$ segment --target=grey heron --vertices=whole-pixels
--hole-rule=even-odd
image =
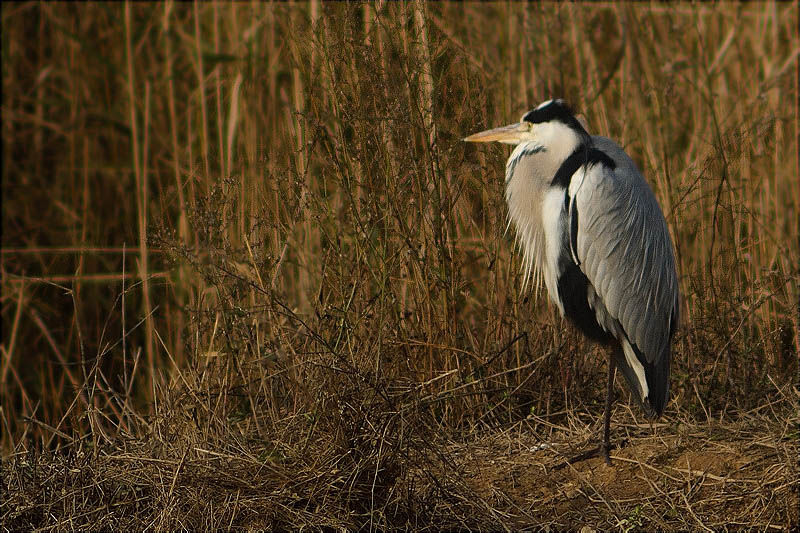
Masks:
[[[519,122],[475,134],[463,139],[470,142],[499,142],[516,146],[506,164],[505,193],[510,218],[523,252],[523,286],[531,277],[537,285],[543,277],[550,299],[567,319],[589,338],[610,347],[603,436],[600,453],[610,465],[610,417],[615,366],[620,368],[634,396],[649,420],[661,416],[669,397],[671,341],[679,320],[678,285],[672,244],[665,219],[650,187],[626,152],[610,138],[590,135],[562,100],[548,100],[524,115]]]

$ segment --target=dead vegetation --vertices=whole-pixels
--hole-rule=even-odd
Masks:
[[[2,411],[3,487],[0,516],[7,529],[443,529],[592,528],[598,530],[789,529],[798,525],[798,290],[800,187],[797,178],[797,9],[787,4],[708,6],[310,3],[293,4],[3,4],[3,59]],[[570,330],[542,298],[520,290],[520,259],[505,231],[502,170],[507,151],[464,146],[463,135],[510,120],[549,96],[562,96],[585,114],[591,130],[620,140],[641,167],[659,197],[676,242],[685,320],[675,342],[671,404],[652,432],[621,390],[614,419],[615,467],[606,469],[598,459],[564,461],[596,445],[602,401],[603,355]]]
[[[18,455],[5,479],[8,496],[4,510],[5,523],[12,528],[37,524],[52,529],[222,529],[277,530],[326,527],[349,529],[364,527],[423,530],[460,529],[512,530],[533,525],[574,530],[587,526],[596,530],[781,530],[797,522],[797,471],[796,418],[786,421],[749,413],[732,422],[689,423],[681,421],[659,424],[655,435],[618,408],[616,427],[624,446],[613,453],[615,465],[607,468],[599,457],[569,465],[566,459],[596,444],[599,427],[589,419],[572,421],[580,430],[557,425],[545,448],[540,440],[543,424],[527,419],[497,431],[483,431],[458,439],[421,435],[418,425],[403,433],[388,425],[382,438],[362,429],[358,435],[366,442],[330,443],[337,432],[308,431],[307,425],[282,428],[287,442],[268,442],[234,433],[204,441],[200,435],[148,435],[139,440],[124,440],[95,451],[79,443],[66,452]]]

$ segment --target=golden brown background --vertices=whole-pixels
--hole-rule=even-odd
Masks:
[[[2,10],[2,329],[0,388],[4,484],[9,496],[0,513],[10,527],[294,528],[305,526],[440,528],[562,527],[691,529],[736,524],[762,529],[797,524],[798,284],[800,205],[797,154],[797,4],[357,4],[311,3],[5,3]],[[472,132],[509,122],[550,97],[563,97],[588,120],[590,132],[614,137],[632,155],[656,193],[676,243],[684,320],[675,342],[671,402],[653,434],[621,392],[612,428],[623,445],[613,471],[593,463],[566,467],[562,457],[590,447],[599,436],[605,353],[576,336],[541,294],[520,291],[520,258],[507,227],[502,182],[506,148],[469,146],[459,140]]]

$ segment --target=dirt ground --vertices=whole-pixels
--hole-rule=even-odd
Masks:
[[[530,526],[577,530],[705,530],[710,531],[746,529],[769,530],[794,530],[798,523],[798,498],[797,439],[789,424],[783,433],[756,413],[747,414],[732,422],[710,422],[696,425],[660,423],[651,428],[646,424],[636,424],[629,413],[619,413],[611,428],[615,435],[612,444],[622,444],[611,452],[613,465],[608,467],[600,457],[579,458],[595,448],[600,436],[600,424],[594,424],[595,433],[558,427],[551,442],[541,442],[525,423],[454,448],[452,453],[464,487],[475,494],[474,505],[482,507],[488,516],[494,514],[500,524],[513,528]]]

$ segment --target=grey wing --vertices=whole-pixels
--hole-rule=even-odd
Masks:
[[[650,188],[632,161],[619,146],[606,138],[593,137],[594,145],[614,161],[616,168],[612,169],[602,164],[595,164],[578,170],[570,185],[571,202],[577,213],[577,223],[572,229],[578,233],[572,236],[581,269],[593,287],[599,301],[593,306],[600,324],[619,339],[622,332],[630,342],[646,372],[666,374],[657,378],[663,385],[651,383],[651,392],[656,392],[664,399],[650,398],[656,411],[661,412],[668,393],[669,355],[671,337],[678,320],[678,285],[672,245],[665,219]],[[647,375],[648,383],[655,376]],[[624,332],[615,331],[620,325]],[[641,390],[644,399],[646,392]]]
[[[614,160],[617,165],[614,171],[600,164],[591,166],[577,183],[573,196],[578,215],[576,245],[581,268],[612,316],[619,320],[629,339],[637,345],[648,361],[652,361],[669,341],[670,330],[677,319],[678,286],[672,245],[665,219],[651,190],[628,156],[613,141],[595,137],[595,145]],[[600,141],[611,143],[611,147]]]

